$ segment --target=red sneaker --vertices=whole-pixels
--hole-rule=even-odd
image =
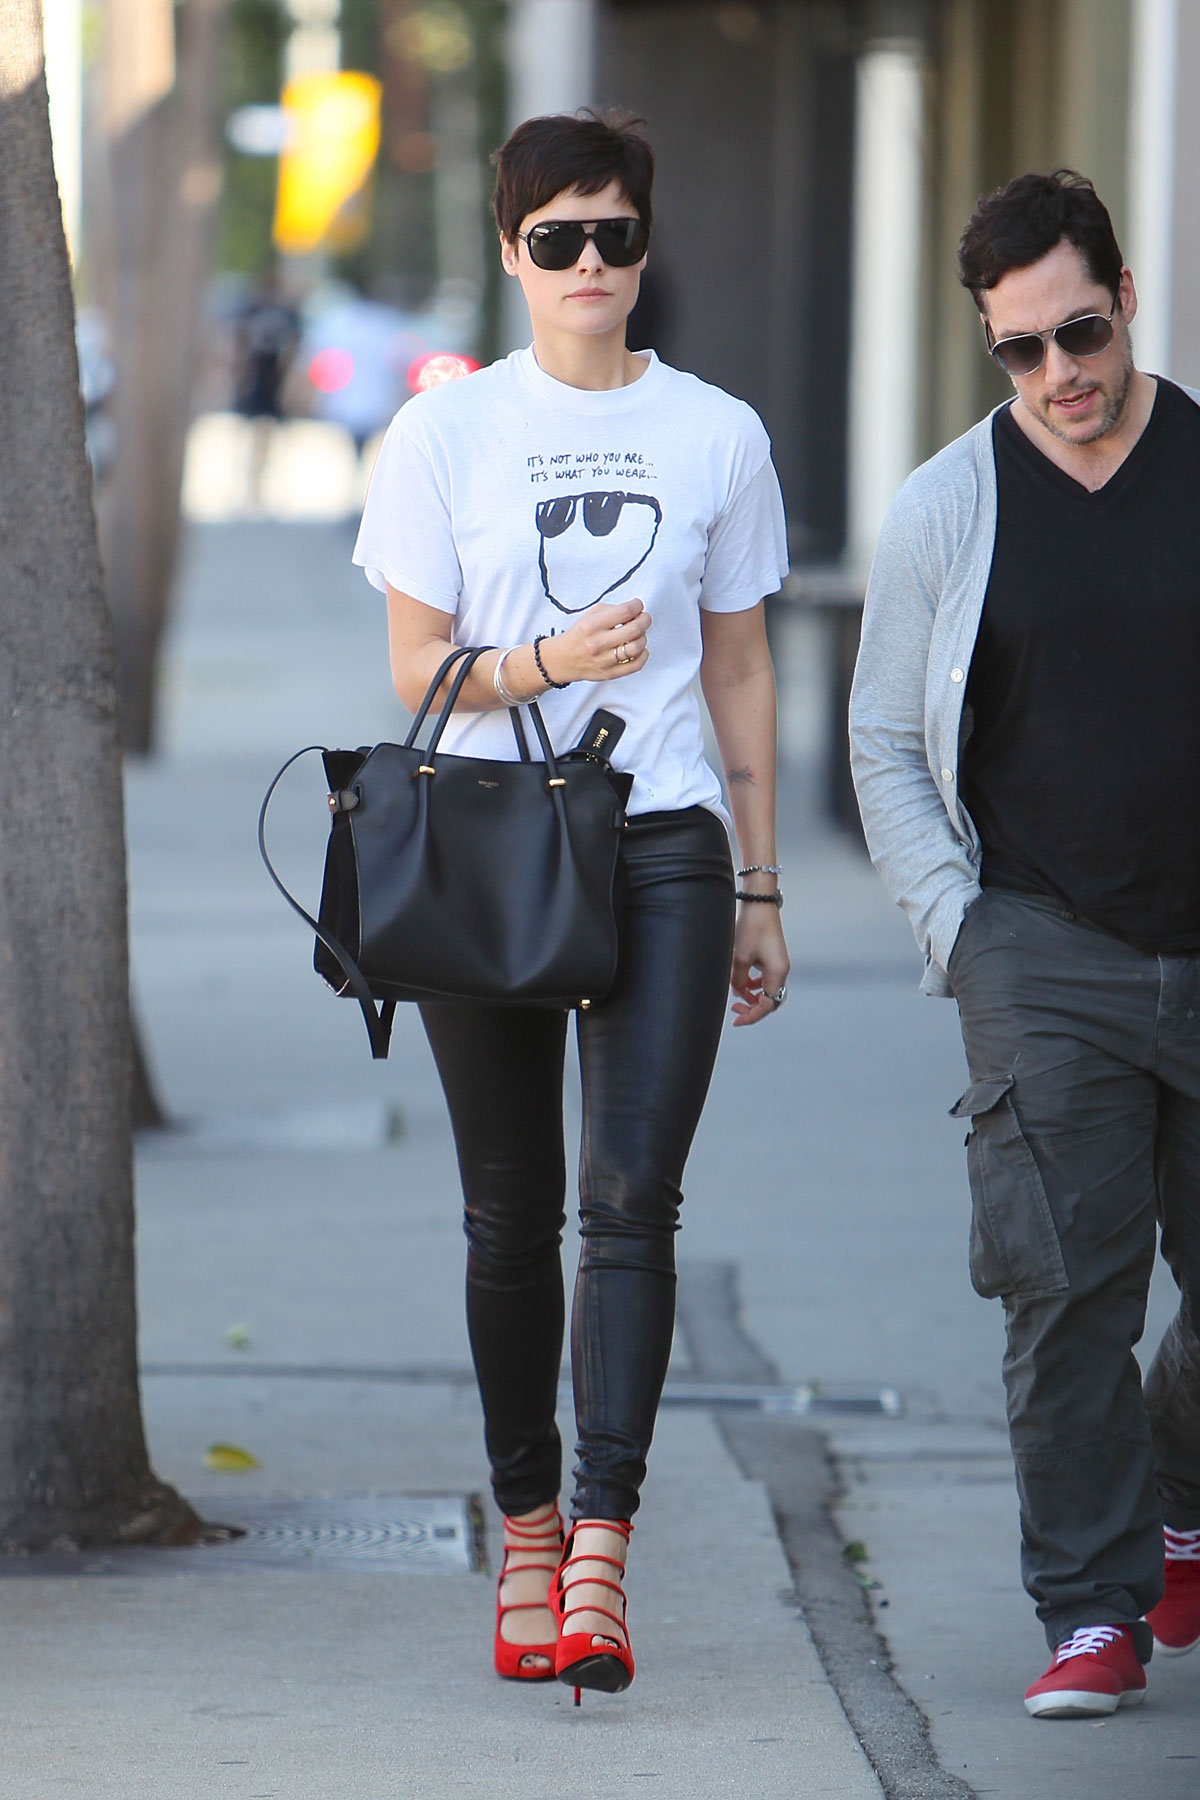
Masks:
[[[1182,1655],[1200,1645],[1200,1530],[1177,1531],[1165,1526],[1165,1590],[1163,1599],[1146,1615],[1158,1646],[1165,1655]]]
[[[1131,1632],[1127,1628],[1111,1625],[1081,1627],[1058,1647],[1048,1670],[1025,1692],[1025,1708],[1034,1717],[1082,1717],[1114,1713],[1119,1707],[1140,1704],[1145,1697],[1146,1675],[1134,1649]]]

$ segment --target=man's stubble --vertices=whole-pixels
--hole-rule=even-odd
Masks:
[[[1096,442],[1110,433],[1122,418],[1128,402],[1134,370],[1132,346],[1127,331],[1125,337],[1125,357],[1114,386],[1109,390],[1101,389],[1105,394],[1105,401],[1099,417],[1085,437],[1076,436],[1057,422],[1051,410],[1052,401],[1066,395],[1083,391],[1078,385],[1065,387],[1044,398],[1034,416],[1047,431],[1061,442],[1075,446]]]

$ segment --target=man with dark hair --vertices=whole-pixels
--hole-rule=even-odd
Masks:
[[[959,247],[960,279],[986,317],[988,294],[1010,270],[1029,267],[1062,242],[1072,245],[1079,253],[1093,282],[1115,295],[1120,282],[1122,260],[1109,215],[1090,182],[1070,169],[1061,169],[1050,175],[1028,174],[1016,178],[998,192],[981,201],[964,230]]]
[[[914,473],[892,503],[873,563],[851,706],[852,762],[870,853],[926,952],[925,991],[957,999],[971,1083],[951,1112],[969,1120],[970,1272],[977,1291],[1003,1299],[1008,1337],[1004,1374],[1021,1512],[1023,1574],[1054,1656],[1024,1698],[1035,1717],[1091,1716],[1141,1701],[1152,1643],[1175,1655],[1200,1644],[1200,841],[1194,783],[1200,764],[1200,394],[1136,369],[1129,334],[1138,303],[1105,209],[1088,181],[1066,170],[1021,177],[979,204],[960,242],[960,274],[979,308],[987,350],[1012,379],[1016,396]],[[1132,1350],[1143,1330],[1157,1225],[1182,1301],[1143,1385]]]

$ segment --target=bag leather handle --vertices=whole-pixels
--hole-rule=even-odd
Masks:
[[[261,805],[258,823],[258,847],[268,874],[287,903],[309,926],[339,964],[362,1011],[374,1060],[387,1059],[396,1005],[395,1001],[380,1001],[378,1011],[365,979],[349,951],[310,914],[289,892],[271,862],[265,842],[265,822],[269,803],[282,776],[301,757],[314,751],[326,754],[324,746],[315,745],[303,748],[287,760],[271,782]]]
[[[526,703],[543,752],[543,757],[551,777],[556,779],[561,778],[555,754],[542,718],[540,709],[536,702]]]
[[[445,659],[432,679],[413,719],[408,735],[404,741],[404,748],[413,748],[420,730],[431,707],[436,693],[455,662],[472,654],[471,646],[462,646],[457,648]],[[458,684],[459,689],[465,676],[465,671],[461,674]],[[457,698],[457,688],[453,697]],[[482,652],[475,651],[476,656]]]
[[[424,752],[426,758],[432,758],[437,749],[462,689],[477,659],[495,646],[479,646],[468,649],[464,658],[450,685],[449,691],[438,715]],[[439,682],[436,675],[434,681]]]
[[[433,704],[436,694],[455,662],[461,663],[435,721],[424,753],[430,760],[434,756],[471,669],[479,657],[496,647],[486,645],[473,647],[458,647],[444,660],[429,684],[404,742],[405,748],[412,749]],[[554,752],[537,701],[531,700],[508,709],[520,760],[527,762],[531,760],[521,714],[522,705],[529,711],[551,779],[560,779]]]

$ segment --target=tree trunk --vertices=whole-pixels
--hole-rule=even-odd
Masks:
[[[113,646],[98,557],[74,351],[72,297],[51,153],[38,0],[0,0],[0,765],[5,771],[5,803],[0,812],[0,1082],[6,1107],[0,1155],[0,1546],[8,1550],[140,1541],[190,1541],[202,1528],[187,1505],[151,1472],[144,1439],[137,1378],[130,1122],[130,1039],[122,782]]]
[[[153,750],[159,648],[171,591],[179,536],[182,473],[209,253],[211,214],[221,184],[215,144],[214,97],[226,0],[184,0],[178,9],[175,81],[165,97],[139,105],[135,94],[110,123],[108,187],[108,244],[96,244],[94,262],[103,300],[111,317],[117,378],[112,409],[118,444],[118,458],[100,496],[101,540],[117,650],[122,736],[126,750],[143,754]],[[110,0],[106,18],[106,71],[109,90],[128,77],[141,0]]]

